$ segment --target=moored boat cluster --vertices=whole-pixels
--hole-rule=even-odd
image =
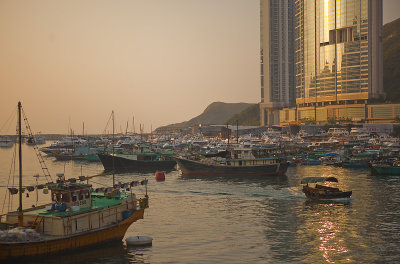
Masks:
[[[320,129],[312,133],[302,129],[296,132],[279,129],[269,129],[258,135],[245,134],[232,138],[212,137],[206,137],[202,134],[192,135],[150,135],[146,136],[137,134],[108,137],[67,137],[39,150],[58,160],[77,160],[100,161],[106,170],[113,171],[113,182],[108,186],[94,188],[89,182],[92,177],[83,176],[66,179],[64,174],[58,174],[58,180],[32,186],[23,186],[22,171],[22,161],[21,104],[19,103],[19,124],[18,135],[19,157],[19,186],[7,186],[11,196],[19,196],[19,205],[17,210],[8,212],[0,217],[0,260],[21,257],[31,257],[80,248],[112,240],[121,240],[132,223],[144,217],[144,209],[148,208],[147,180],[115,183],[114,172],[119,171],[152,171],[159,175],[157,180],[166,180],[160,172],[179,169],[182,174],[202,176],[221,176],[268,177],[284,175],[289,166],[311,166],[316,165],[337,166],[356,169],[370,167],[376,174],[400,174],[399,152],[400,148],[399,139],[388,135],[373,134],[369,131],[358,128],[349,129],[339,128]],[[303,178],[303,191],[308,199],[315,200],[351,198],[352,191],[343,191],[325,182],[339,182],[335,177]],[[43,189],[50,193],[51,203],[22,209],[22,192],[29,191]],[[132,189],[145,185],[146,191],[144,197],[138,198]],[[136,236],[128,243],[136,243]],[[44,161],[39,159],[44,170]],[[147,244],[151,244],[151,240],[147,239]],[[35,138],[33,144],[36,149]]]
[[[370,168],[377,174],[393,173],[399,165],[398,155],[400,148],[399,138],[383,133],[376,133],[360,127],[332,128],[320,129],[309,132],[305,129],[301,129],[296,133],[270,128],[258,135],[246,134],[228,139],[217,137],[206,137],[200,134],[194,135],[179,135],[175,134],[170,136],[153,134],[147,136],[136,134],[119,135],[115,137],[88,137],[84,138],[67,137],[39,150],[58,160],[78,160],[101,161],[105,170],[169,171],[174,169],[177,161],[182,172],[190,173],[184,166],[184,160],[194,160],[202,164],[231,166],[242,167],[252,165],[261,165],[272,161],[261,161],[260,159],[272,158],[287,162],[291,165],[299,165],[308,166],[321,164],[349,168]],[[396,167],[390,171],[386,167]],[[228,155],[220,156],[227,151]]]

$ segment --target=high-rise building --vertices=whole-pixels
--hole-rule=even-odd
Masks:
[[[366,119],[368,115],[367,103],[379,98],[383,97],[383,71],[382,38],[382,0],[295,0],[295,44],[296,116],[296,120],[310,120],[316,123],[323,123],[329,120],[348,119]]]
[[[285,107],[290,107],[295,105],[295,82],[294,43],[294,0],[260,0],[260,32],[261,82],[261,92],[260,115],[261,125],[274,125],[279,124],[279,110]]]

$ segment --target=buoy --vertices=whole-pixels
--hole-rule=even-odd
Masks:
[[[165,179],[165,173],[161,171],[157,171],[155,175],[156,180],[159,181],[164,181]]]
[[[152,244],[152,238],[148,236],[133,236],[126,238],[126,244],[129,246],[151,246]]]

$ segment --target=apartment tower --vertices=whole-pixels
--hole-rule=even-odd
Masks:
[[[279,124],[279,112],[282,108],[294,106],[296,98],[295,87],[295,53],[294,10],[294,0],[260,0],[260,43],[261,75],[261,92],[260,115],[261,125],[275,125]]]
[[[382,21],[382,0],[295,0],[295,85],[296,107],[295,111],[297,120],[319,123],[324,123],[330,120],[365,120],[369,114],[367,104],[384,97],[383,86]]]

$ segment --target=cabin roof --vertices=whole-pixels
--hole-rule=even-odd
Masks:
[[[45,207],[41,207],[24,210],[24,214],[29,215],[40,215],[44,216],[63,217],[77,215],[88,212],[100,210],[104,208],[110,207],[121,204],[124,199],[130,196],[130,193],[123,193],[119,196],[112,196],[101,194],[96,193],[92,193],[92,206],[87,208],[82,208],[76,212],[68,211],[70,212],[48,211]]]
[[[329,181],[330,182],[338,182],[338,179],[334,177],[306,177],[301,180],[301,184],[314,183]]]

